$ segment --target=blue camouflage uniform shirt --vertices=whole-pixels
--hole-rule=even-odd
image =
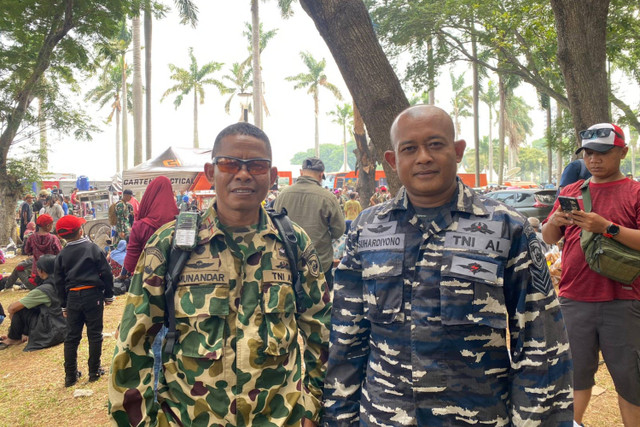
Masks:
[[[458,187],[448,209],[443,209],[433,221],[425,224],[418,218],[403,187],[394,199],[366,210],[354,221],[347,240],[346,252],[336,272],[329,362],[324,393],[325,425],[406,426],[456,426],[474,424],[498,426],[519,425],[572,426],[572,367],[567,336],[557,297],[553,288],[540,244],[524,217],[502,204],[477,194],[458,180]]]

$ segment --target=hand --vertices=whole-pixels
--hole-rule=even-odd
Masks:
[[[575,211],[572,213],[573,219],[573,223],[577,226],[584,230],[594,233],[600,234],[605,233],[607,228],[612,222],[593,212]]]
[[[64,318],[67,318],[67,312],[65,311],[62,312]]]
[[[303,418],[301,425],[303,427],[315,427],[318,425],[317,423],[305,418]]]
[[[105,305],[109,305],[113,303],[113,300],[105,300],[104,303]]]
[[[548,222],[557,227],[563,227],[571,225],[574,225],[573,218],[573,213],[578,211],[568,212],[559,209],[554,212]]]

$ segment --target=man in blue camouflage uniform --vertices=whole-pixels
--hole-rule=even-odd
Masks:
[[[179,277],[173,301],[178,337],[172,354],[163,351],[157,403],[154,399],[152,343],[163,322],[166,308],[164,296],[165,276],[175,227],[173,222],[161,227],[149,240],[138,262],[126,302],[113,361],[109,390],[109,408],[113,423],[118,425],[242,426],[315,426],[320,417],[322,390],[327,358],[331,303],[316,251],[304,231],[295,225],[301,286],[301,296],[294,289],[291,271],[281,237],[261,203],[277,178],[277,169],[271,166],[271,148],[267,136],[258,128],[246,122],[226,127],[217,137],[213,150],[213,161],[205,166],[205,174],[216,190],[215,203],[201,216],[197,243]]]
[[[325,426],[405,426],[520,425],[572,426],[571,361],[564,324],[539,241],[524,217],[506,206],[477,194],[456,178],[456,164],[461,161],[466,142],[454,139],[454,126],[448,114],[435,106],[410,106],[397,117],[390,131],[394,151],[385,152],[385,159],[397,172],[403,186],[394,199],[367,209],[353,223],[347,241],[346,252],[336,272],[329,362],[324,392]]]

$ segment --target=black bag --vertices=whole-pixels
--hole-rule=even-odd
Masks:
[[[582,229],[580,239],[580,243],[584,253],[586,261],[591,269],[599,274],[618,282],[629,285],[635,281],[640,274],[640,251],[634,250],[611,238],[607,238],[601,234],[593,233]],[[585,212],[591,212],[591,201],[588,187],[590,179],[588,179],[581,187]]]

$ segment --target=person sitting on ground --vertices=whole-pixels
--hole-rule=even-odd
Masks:
[[[28,255],[33,255],[32,268],[32,272],[35,276],[36,270],[36,263],[41,256],[46,254],[57,255],[62,249],[60,242],[57,236],[50,234],[53,226],[53,218],[48,214],[41,214],[37,220],[37,225],[39,226],[39,230],[31,235],[26,241],[23,248],[23,254]],[[33,289],[36,284],[29,283],[24,285],[26,285],[28,289]],[[39,282],[39,278],[35,278],[35,283]]]
[[[109,263],[114,278],[118,278],[122,275],[123,271],[124,262],[127,251],[127,238],[119,241],[116,248],[107,254],[107,260]],[[126,276],[126,269],[124,272]]]
[[[62,343],[66,335],[66,322],[63,316],[60,301],[53,283],[53,278],[55,259],[54,255],[47,254],[40,257],[37,263],[37,273],[42,280],[41,284],[36,288],[32,290],[23,298],[10,304],[7,310],[11,320],[8,335],[1,337],[0,349],[4,349],[11,345],[20,344],[29,339],[24,351],[32,351],[50,347]]]
[[[28,257],[17,264],[9,276],[0,280],[0,290],[6,289],[10,289],[19,282],[19,287],[23,289],[27,289],[28,280],[31,275],[32,271],[33,257]]]
[[[2,324],[6,316],[6,315],[3,308],[2,304],[0,302],[0,324]]]

